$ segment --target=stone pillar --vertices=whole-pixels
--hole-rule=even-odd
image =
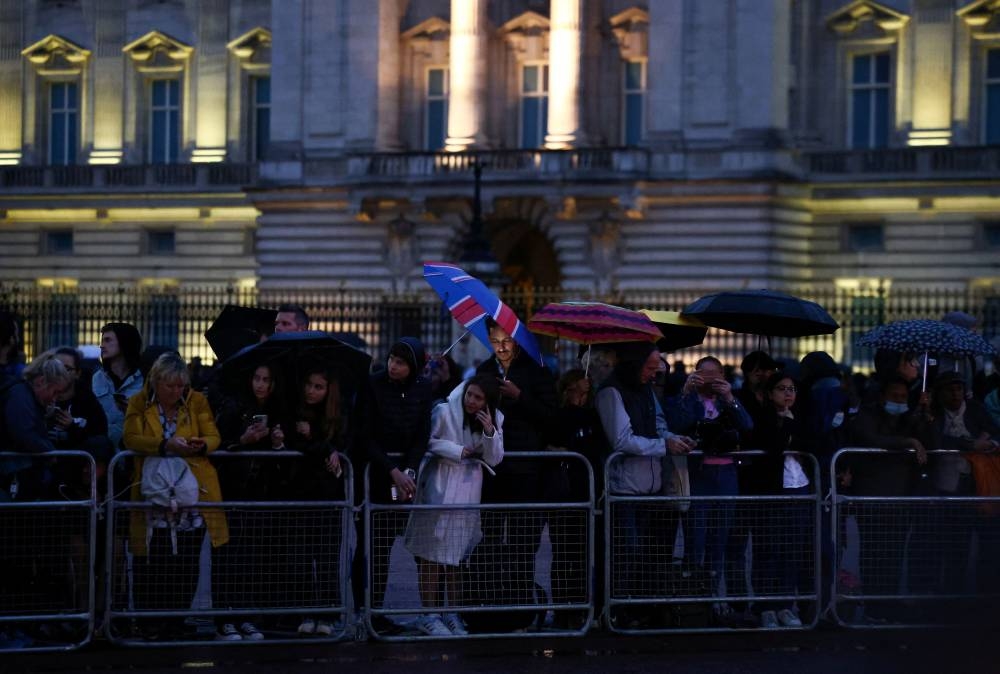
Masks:
[[[198,162],[223,161],[226,151],[227,68],[229,55],[226,46],[228,35],[228,0],[202,0],[199,4],[198,31],[198,42],[195,53],[193,73],[196,104],[194,133],[195,145],[191,160]]]
[[[22,61],[21,51],[26,45],[19,43],[23,34],[21,3],[16,0],[0,0],[0,165],[17,164],[21,159],[23,138],[22,133],[22,92],[24,67]]]
[[[736,88],[735,129],[740,141],[752,144],[759,142],[770,144],[784,136],[788,128],[788,96],[790,68],[790,35],[791,25],[790,0],[738,0],[736,4],[735,73],[733,84]]]
[[[271,87],[273,104],[271,115],[271,142],[268,154],[275,159],[296,159],[301,157],[303,137],[303,112],[302,103],[304,98],[303,83],[304,57],[303,38],[305,27],[303,23],[303,0],[283,0],[273,5],[271,23],[273,43],[281,46],[272,50],[272,78]]]
[[[460,151],[484,144],[484,116],[486,101],[486,72],[487,39],[486,24],[487,0],[451,0],[450,71],[450,82],[447,151]]]
[[[647,83],[647,139],[652,147],[670,147],[680,142],[682,134],[682,106],[685,99],[683,59],[684,49],[684,0],[662,0],[652,5],[649,14],[649,33],[658,37],[648,42]]]
[[[956,52],[954,42],[956,32],[954,24],[956,17],[952,8],[921,0],[914,5],[913,35],[911,128],[907,141],[909,145],[948,145],[952,136],[952,84],[954,56]]]
[[[582,0],[551,0],[549,47],[549,82],[548,127],[544,145],[551,149],[562,149],[572,147],[580,141],[580,80],[583,36],[582,23]]]
[[[120,0],[110,0],[97,5],[95,24],[95,45],[93,58],[92,101],[92,135],[93,143],[88,162],[95,164],[117,164],[123,159],[124,127],[123,121],[124,101],[124,79],[126,75],[122,46],[125,42],[125,12]]]

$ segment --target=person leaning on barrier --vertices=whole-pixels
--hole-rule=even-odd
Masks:
[[[130,501],[142,501],[141,486],[145,457],[182,457],[199,485],[199,501],[220,502],[222,498],[217,472],[207,456],[219,447],[221,440],[207,398],[191,389],[187,365],[175,351],[161,355],[153,364],[143,390],[130,398],[125,419],[123,439],[126,448],[140,455],[135,461]],[[206,528],[213,548],[219,548],[229,541],[229,533],[225,514],[219,510],[196,507],[175,513],[163,508],[131,512],[129,547],[134,556],[134,596],[136,609],[189,609],[198,583],[200,553]],[[169,619],[151,627],[150,638],[159,637],[161,627],[173,632],[181,628],[182,619]]]
[[[114,322],[101,327],[101,368],[95,372],[91,381],[92,390],[104,409],[108,425],[108,436],[113,448],[117,451],[120,447],[123,433],[123,426],[129,399],[143,390],[143,376],[140,371],[142,340],[138,331],[133,325],[126,323]]]
[[[993,452],[1000,446],[1000,430],[990,417],[984,406],[976,400],[966,399],[966,377],[961,373],[951,371],[940,373],[934,382],[934,397],[933,401],[934,421],[941,448],[966,452]],[[932,473],[936,489],[943,495],[972,495],[975,491],[970,464],[963,456],[946,454],[936,457],[933,462]]]
[[[411,502],[415,496],[417,471],[427,448],[431,425],[432,394],[430,382],[421,375],[425,359],[425,348],[419,338],[403,337],[390,348],[385,368],[370,376],[364,433],[359,434],[357,452],[365,458],[355,466],[356,478],[363,475],[367,463],[370,488],[368,494],[370,502],[384,504]],[[396,539],[406,528],[407,513],[382,511],[374,514],[372,522],[364,522],[359,529],[359,538],[354,563],[355,606],[364,606],[364,595],[366,568],[372,569],[372,577],[368,585],[371,589],[373,606],[382,607],[388,578],[390,552]],[[396,624],[384,616],[374,615],[371,620],[376,632],[396,632]],[[369,538],[372,551],[371,565],[366,564],[366,542]],[[373,531],[366,530],[372,524]]]
[[[0,377],[0,401],[3,405],[2,429],[0,446],[4,451],[33,454],[55,451],[55,446],[49,436],[46,421],[46,410],[59,398],[65,396],[72,386],[72,377],[52,350],[35,358],[24,370],[21,377],[10,376]],[[16,458],[0,458],[0,500],[30,500],[41,496],[51,476],[42,462]]]
[[[689,453],[695,445],[691,438],[670,432],[663,410],[654,393],[652,383],[661,366],[660,354],[652,343],[634,343],[621,346],[614,371],[597,393],[596,407],[611,452],[624,454],[609,465],[606,478],[609,495],[660,495],[663,489],[663,480],[672,474],[673,462],[662,463],[666,455],[680,456]],[[672,550],[676,532],[676,521],[663,521],[656,518],[653,509],[634,503],[620,503],[613,509],[611,570],[612,594],[616,596],[648,596],[660,593],[659,583],[665,578],[667,571],[662,565],[664,547]],[[612,621],[648,622],[653,616],[642,610],[623,610],[620,614],[611,616]]]

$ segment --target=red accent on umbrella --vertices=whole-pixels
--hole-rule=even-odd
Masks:
[[[621,307],[597,302],[561,302],[548,304],[535,314],[528,323],[528,328],[534,332],[585,344],[599,344],[632,341],[645,341],[654,342],[664,337],[652,321],[642,313]]]

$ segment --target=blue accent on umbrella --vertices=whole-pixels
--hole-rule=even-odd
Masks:
[[[911,353],[931,352],[942,355],[961,356],[996,355],[996,349],[981,336],[968,330],[939,320],[923,319],[910,319],[897,321],[874,328],[857,339],[857,346]]]

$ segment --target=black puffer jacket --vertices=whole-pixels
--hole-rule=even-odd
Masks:
[[[408,468],[417,469],[426,450],[430,434],[432,395],[429,381],[421,375],[425,358],[425,351],[421,341],[412,337],[404,337],[389,351],[406,354],[405,359],[410,367],[410,375],[405,382],[397,382],[390,379],[387,370],[371,375],[365,438],[367,451],[364,455],[372,465],[373,481],[387,481],[393,468]],[[405,454],[402,461],[393,460],[389,454]]]

